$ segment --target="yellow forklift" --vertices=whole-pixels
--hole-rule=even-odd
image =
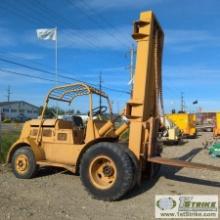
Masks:
[[[134,31],[132,37],[137,41],[137,53],[133,92],[132,98],[127,101],[123,114],[129,120],[116,129],[115,125],[115,118],[112,117],[111,110],[111,105],[107,95],[103,92],[86,84],[79,83],[56,87],[49,91],[44,106],[40,119],[29,121],[25,123],[19,139],[11,146],[7,158],[7,162],[11,163],[13,171],[16,177],[25,179],[32,178],[36,173],[39,167],[46,166],[62,167],[74,173],[79,173],[82,183],[90,194],[98,199],[111,201],[120,199],[136,185],[140,183],[143,174],[150,179],[158,172],[159,164],[164,164],[172,166],[216,170],[220,170],[219,167],[205,165],[166,158],[161,158],[161,148],[157,141],[158,132],[160,121],[158,102],[161,92],[161,68],[163,41],[164,35],[159,23],[152,12],[149,11],[140,13],[140,19],[134,23]],[[89,117],[85,126],[79,116],[74,117],[73,122],[66,121],[62,119],[45,119],[45,113],[49,101],[54,100],[69,104],[76,100],[80,96],[88,96],[90,101],[89,113]],[[93,97],[96,95],[101,96],[106,99],[109,104],[109,118],[102,117],[106,109],[94,111],[93,104]],[[126,145],[121,144],[118,137],[129,128],[129,139]],[[99,116],[94,120],[95,115]]]

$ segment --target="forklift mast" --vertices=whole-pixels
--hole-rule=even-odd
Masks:
[[[137,41],[137,46],[136,67],[134,77],[134,86],[131,100],[127,101],[126,114],[130,121],[129,147],[138,159],[143,159],[145,160],[149,157],[155,156],[157,153],[156,140],[156,136],[160,118],[160,112],[162,109],[162,92],[161,67],[162,57],[163,41],[164,35],[160,25],[151,11],[140,13],[140,20],[134,23],[134,31],[132,37]]]
[[[164,34],[160,25],[152,11],[149,11],[140,13],[140,19],[134,23],[134,32],[132,36],[137,41],[136,69],[135,70],[133,91],[131,99],[127,102],[125,112],[126,117],[129,119],[130,124],[129,141],[128,145],[130,150],[134,153],[139,162],[141,172],[146,171],[151,178],[157,170],[157,166],[154,164],[162,164],[177,167],[184,167],[200,169],[205,169],[219,171],[220,167],[198,163],[189,162],[176,159],[164,158],[160,156],[161,150],[157,141],[157,137],[161,114],[163,114],[162,87],[161,69],[162,63],[162,55]]]

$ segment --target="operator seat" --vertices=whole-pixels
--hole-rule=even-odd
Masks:
[[[73,133],[74,143],[77,144],[82,144],[84,143],[85,133],[85,126],[84,126],[82,118],[79,116],[74,116],[72,117],[73,125]]]
[[[73,125],[77,127],[83,128],[84,126],[82,118],[79,116],[73,116]]]

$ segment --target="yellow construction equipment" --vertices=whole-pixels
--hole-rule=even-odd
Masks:
[[[216,113],[215,126],[213,130],[213,134],[215,138],[216,137],[220,136],[220,112],[218,112]]]
[[[181,143],[182,137],[182,133],[180,129],[169,119],[167,117],[163,116],[162,118],[161,116],[161,126],[159,130],[159,139],[165,144],[177,144]]]
[[[196,125],[197,119],[197,117],[195,113],[191,113],[193,114],[189,114],[192,116],[192,120],[194,124],[195,125]]]
[[[163,164],[180,167],[201,168],[215,170],[220,170],[218,167],[205,165],[170,159],[160,157],[161,148],[157,141],[158,130],[160,122],[159,105],[162,93],[161,90],[161,62],[163,42],[163,32],[153,13],[149,11],[140,14],[140,20],[134,23],[134,30],[133,37],[137,43],[137,55],[132,98],[127,103],[123,114],[128,120],[118,128],[115,127],[115,120],[111,113],[111,105],[107,95],[103,92],[86,84],[79,83],[56,87],[49,91],[44,106],[40,119],[29,121],[25,123],[19,139],[14,143],[10,149],[7,157],[7,161],[12,164],[12,168],[16,177],[28,179],[34,176],[39,166],[49,166],[62,167],[67,169],[74,173],[79,173],[81,180],[87,191],[97,199],[108,200],[118,200],[133,188],[141,179],[143,173],[150,178],[154,177],[159,168],[158,164]],[[72,122],[61,119],[45,119],[45,113],[49,100],[55,100],[70,104],[80,96],[88,96],[90,101],[89,116],[86,125],[79,116],[74,116]],[[96,95],[101,96],[107,100],[109,109],[109,118],[102,117],[107,108],[98,109],[93,107],[93,97]],[[118,136],[129,128],[129,139],[127,145],[120,144]],[[94,118],[95,114],[99,117]]]
[[[195,117],[193,114],[183,113],[178,113],[174,114],[169,114],[165,116],[170,119],[182,132],[184,136],[188,136],[192,137],[196,136],[196,132]]]

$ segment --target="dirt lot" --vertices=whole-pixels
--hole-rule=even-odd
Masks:
[[[155,194],[220,194],[220,172],[201,171],[190,169],[176,169],[163,166],[160,172],[158,179],[151,183],[143,182],[141,188],[135,190],[122,201],[114,202],[105,202],[94,200],[85,192],[80,182],[79,177],[68,173],[62,170],[42,169],[37,177],[31,180],[22,180],[16,179],[8,168],[0,166],[0,220],[9,219],[19,220],[30,219],[79,219],[83,220],[90,219],[103,219],[108,220],[129,219],[133,220],[138,219],[154,219],[154,200]],[[195,162],[204,162],[208,164],[220,165],[220,159],[214,159],[209,156],[206,149],[203,149],[202,143],[212,134],[204,133],[196,139],[188,140],[183,146],[173,146],[165,147],[163,155],[167,157],[176,158],[180,158],[186,160],[191,160]]]

